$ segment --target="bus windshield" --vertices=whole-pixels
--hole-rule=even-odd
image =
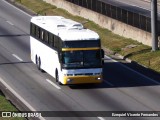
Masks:
[[[101,63],[100,50],[84,50],[82,51],[67,51],[63,52],[62,58],[63,68],[96,68],[101,67]]]
[[[100,47],[100,40],[86,40],[82,41],[64,41],[63,44],[63,48],[81,48],[94,47]]]

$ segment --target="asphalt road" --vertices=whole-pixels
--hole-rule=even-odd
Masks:
[[[143,15],[150,17],[151,15],[151,11],[150,13],[151,9],[151,5],[150,2],[144,2],[148,0],[101,0],[103,1],[111,4],[115,6],[117,6],[124,9],[134,12],[138,13],[142,15]],[[158,9],[156,10],[158,10],[158,14],[159,18],[158,18],[160,21],[160,5],[157,5]]]
[[[31,61],[30,59],[29,30],[29,23],[31,16],[19,10],[5,2],[6,1],[1,0],[0,3],[0,83],[5,85],[8,87],[6,91],[11,90],[16,96],[20,97],[17,99],[23,101],[28,108],[33,111],[160,111],[160,107],[159,103],[160,99],[160,90],[159,82],[150,78],[146,77],[127,67],[125,67],[131,63],[126,63],[122,64],[111,59],[106,57],[104,68],[104,83],[99,85],[73,86],[57,86],[55,80],[51,76],[46,73],[41,73]],[[46,118],[44,119],[61,120],[65,119],[70,120],[124,120],[148,120],[157,119],[159,118],[145,117],[125,117],[121,118],[117,117],[93,116],[95,117],[64,117]]]

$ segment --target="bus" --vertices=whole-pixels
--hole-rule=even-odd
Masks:
[[[104,52],[101,48],[101,43],[99,35],[95,32],[91,30],[84,28],[82,24],[73,20],[65,18],[61,16],[32,16],[30,23],[30,41],[31,57],[31,61],[36,64],[39,70],[44,71],[51,75],[55,79],[58,84],[66,84],[70,85],[75,84],[100,83],[103,81],[102,73],[103,61]]]

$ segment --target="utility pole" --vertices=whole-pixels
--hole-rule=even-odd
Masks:
[[[152,42],[152,51],[154,51],[158,50],[158,36],[157,31],[158,27],[156,26],[158,26],[157,21],[157,0],[151,0],[151,28]]]

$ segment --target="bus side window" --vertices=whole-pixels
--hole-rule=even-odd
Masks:
[[[30,33],[32,36],[35,36],[35,30],[36,32],[35,27],[35,26],[32,22],[31,24],[31,28]]]
[[[49,45],[52,47],[54,47],[54,37],[50,32],[49,34]]]
[[[45,43],[47,43],[48,45],[49,41],[49,36],[47,31],[45,31],[45,38],[44,36]]]
[[[62,42],[61,44],[61,39],[60,38],[56,36],[55,39],[55,44],[54,44],[56,49],[59,51],[60,51],[61,46]]]
[[[40,29],[37,25],[36,27],[36,37],[39,38],[40,38]]]
[[[40,37],[41,41],[45,40],[44,39],[44,32],[41,28]]]
[[[56,36],[54,36],[54,46],[57,50],[58,48],[58,37]]]

